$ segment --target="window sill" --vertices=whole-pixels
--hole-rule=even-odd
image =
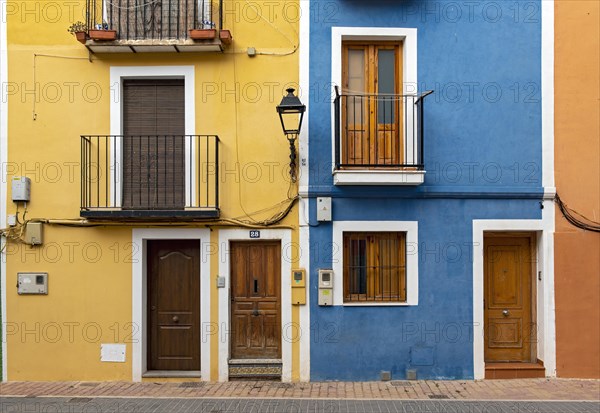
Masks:
[[[414,186],[424,184],[425,171],[421,170],[417,171],[411,170],[387,170],[383,171],[365,170],[338,170],[333,172],[334,181],[334,185],[344,186],[345,185],[369,185],[373,186],[378,185]]]

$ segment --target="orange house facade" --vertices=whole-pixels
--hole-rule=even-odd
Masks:
[[[555,177],[557,192],[564,204],[570,209],[565,212],[573,215],[579,222],[597,227],[600,216],[600,2],[590,1],[558,0],[555,5]],[[557,377],[600,378],[600,234],[571,224],[560,209],[560,202],[556,209],[555,257]]]

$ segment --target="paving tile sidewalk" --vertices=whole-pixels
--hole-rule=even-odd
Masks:
[[[454,381],[402,381],[380,382],[335,382],[289,383],[244,381],[221,383],[181,382],[144,382],[140,383],[122,382],[16,382],[0,383],[0,396],[6,396],[122,397],[209,398],[294,398],[317,399],[372,399],[395,400],[449,399],[460,400],[587,400],[596,401],[600,400],[600,380],[554,379],[519,379],[515,380]]]

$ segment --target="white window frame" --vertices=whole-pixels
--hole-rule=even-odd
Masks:
[[[110,73],[111,100],[110,105],[110,135],[123,135],[122,121],[123,113],[123,80],[128,79],[184,79],[185,115],[185,135],[195,135],[195,66],[111,66]],[[115,199],[114,207],[121,208],[123,179],[122,174],[122,143],[120,138],[114,138],[117,139],[116,145],[110,145],[110,167],[109,176],[110,182],[115,182],[119,184],[110,186],[110,199]],[[197,170],[196,157],[192,156],[190,162],[190,153],[196,153],[196,142],[186,140],[185,145],[185,206],[196,206],[196,176],[190,172]]]
[[[333,226],[333,253],[332,260],[334,276],[333,295],[333,306],[414,306],[418,305],[418,266],[419,262],[418,243],[418,221],[334,221]],[[345,232],[404,232],[406,235],[406,302],[344,302],[344,286],[343,237]]]
[[[417,28],[348,27],[332,27],[332,97],[335,97],[335,85],[343,92],[342,83],[343,70],[342,63],[342,56],[343,42],[356,40],[368,42],[395,41],[403,43],[402,69],[403,77],[402,82],[404,95],[417,95],[418,90],[417,34]],[[368,185],[418,185],[424,182],[424,171],[341,171],[335,169],[335,118],[334,109],[332,104],[331,113],[332,170],[335,185],[351,185],[355,184]],[[414,106],[409,106],[407,110],[407,117],[413,119]],[[413,153],[412,143],[407,141],[407,152],[411,157]],[[407,136],[413,136],[413,125],[407,125]]]

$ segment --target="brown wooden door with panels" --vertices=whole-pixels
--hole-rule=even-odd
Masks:
[[[534,287],[532,282],[535,265],[534,241],[531,235],[527,234],[520,236],[496,234],[485,235],[484,242],[484,294],[485,362],[535,362],[536,325],[533,314],[534,306]]]
[[[147,360],[148,370],[166,370],[171,371],[200,370],[200,244],[198,240],[149,240],[147,246],[147,277],[148,337]]]
[[[393,167],[403,163],[403,121],[402,116],[404,103],[401,96],[403,88],[402,81],[402,43],[393,42],[366,43],[349,41],[343,43],[342,59],[343,73],[343,94],[347,96],[342,101],[342,126],[343,130],[342,153],[342,164],[349,166],[366,167],[374,166],[383,167]]]
[[[279,241],[257,241],[247,242],[241,241],[230,243],[231,289],[231,323],[232,327],[231,350],[231,359],[281,359],[281,245]]]

